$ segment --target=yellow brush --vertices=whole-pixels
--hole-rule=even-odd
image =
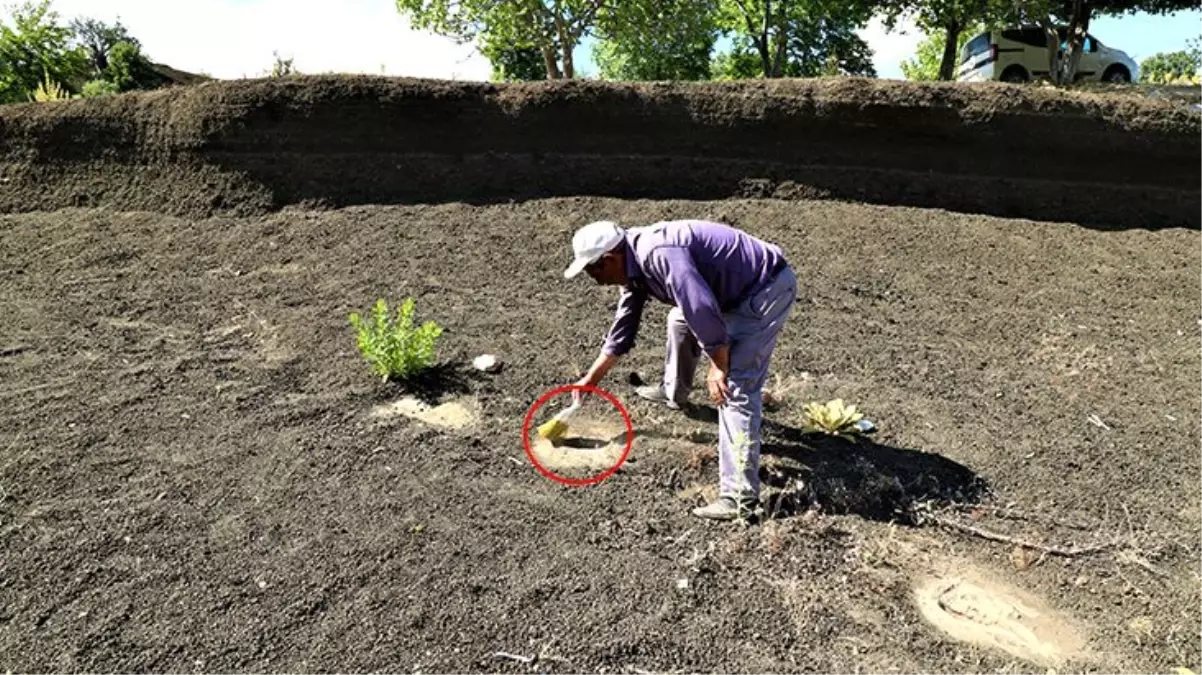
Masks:
[[[540,437],[552,441],[556,441],[562,438],[566,433],[568,429],[567,419],[577,412],[581,407],[579,403],[574,403],[559,413],[551,420],[539,426],[537,430]]]

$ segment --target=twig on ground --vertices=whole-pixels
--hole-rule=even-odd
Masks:
[[[978,509],[988,511],[1000,518],[1012,520],[1022,520],[1036,522],[1043,522],[1066,527],[1072,529],[1091,531],[1097,530],[1096,526],[1092,526],[1082,523],[1063,520],[1049,516],[1029,513],[1011,508],[983,504],[955,503],[951,507],[961,511],[968,512]]]
[[[1130,512],[1125,502],[1122,502],[1121,505],[1124,512],[1128,529],[1129,534],[1134,538],[1134,529],[1132,521]]]
[[[498,659],[510,660],[525,664],[532,664],[537,658],[533,656],[529,657],[505,652],[494,652],[491,657]]]
[[[1134,584],[1122,571],[1121,566],[1115,566],[1115,571],[1119,578],[1127,585],[1128,589],[1134,590],[1141,595],[1145,595],[1142,589]]]
[[[695,531],[692,527],[677,538],[673,540],[674,545],[680,545]]]
[[[694,546],[692,555],[684,561],[685,566],[693,567],[712,554],[715,549],[715,543],[711,541],[705,551],[700,551]]]
[[[535,658],[536,661],[545,662],[550,662],[569,663],[571,662],[567,659],[553,655],[550,651],[556,640],[552,640],[541,648]]]
[[[527,665],[533,664],[537,662],[550,662],[569,663],[571,662],[567,659],[553,655],[550,650],[554,643],[554,640],[539,649],[538,653],[533,656],[526,656],[502,651],[494,652],[491,656],[495,659],[500,659],[513,661]]]
[[[1106,543],[1083,547],[1066,548],[1055,546],[1043,545],[968,525],[932,514],[928,518],[934,523],[988,540],[1011,544],[1026,548],[1045,552],[1046,554],[1069,558],[1082,556],[1098,552],[1112,547],[1114,543]]]
[[[1168,573],[1158,568],[1146,559],[1130,550],[1119,551],[1119,553],[1116,557],[1119,561],[1135,565],[1142,568],[1155,576],[1164,579],[1169,577]]]

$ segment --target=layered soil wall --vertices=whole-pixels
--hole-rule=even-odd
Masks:
[[[0,213],[98,206],[190,216],[256,214],[292,205],[315,206],[463,201],[476,204],[572,195],[642,198],[719,199],[729,197],[821,198],[924,207],[1107,227],[1200,227],[1202,115],[1173,103],[1000,85],[925,85],[857,79],[689,84],[532,83],[503,85],[369,77],[331,76],[224,82],[100,99],[0,107]]]

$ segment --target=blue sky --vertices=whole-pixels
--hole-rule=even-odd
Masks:
[[[51,7],[66,19],[82,15],[109,21],[120,18],[153,59],[187,71],[205,73],[218,78],[256,77],[269,70],[276,52],[293,62],[302,73],[364,73],[467,80],[487,80],[492,68],[470,45],[458,45],[446,38],[412,30],[396,10],[394,0],[340,0],[331,3],[308,0],[53,0]],[[1187,39],[1198,37],[1202,29],[1202,11],[1195,10],[1168,16],[1139,15],[1093,21],[1093,31],[1105,44],[1124,50],[1138,61],[1160,51],[1182,50]],[[911,56],[923,36],[913,29],[887,33],[877,20],[860,33],[875,52],[874,61],[880,77],[901,78],[900,63]],[[587,74],[596,74],[589,47],[577,50],[577,64]]]

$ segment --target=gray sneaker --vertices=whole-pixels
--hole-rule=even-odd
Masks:
[[[741,504],[732,497],[724,496],[706,506],[693,509],[692,514],[697,517],[711,520],[724,521],[732,521],[737,519],[741,516],[746,519],[750,519],[755,514],[751,502],[745,502]]]
[[[679,410],[683,407],[682,404],[668,397],[664,391],[662,384],[658,385],[651,385],[636,387],[635,391],[638,396],[647,400],[664,404],[669,408],[675,410]]]

